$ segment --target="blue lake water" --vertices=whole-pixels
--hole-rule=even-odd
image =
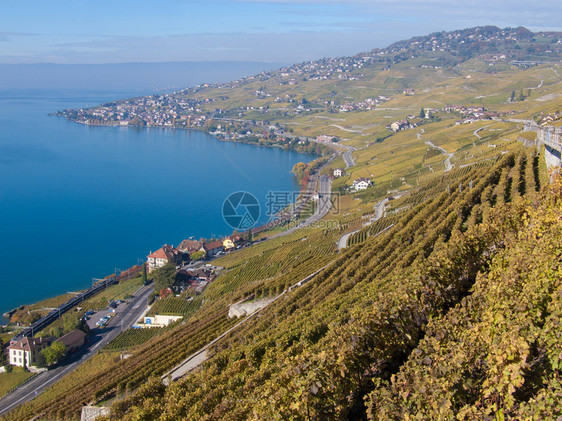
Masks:
[[[0,91],[0,253],[3,262],[0,272],[0,311],[58,294],[88,287],[93,277],[102,277],[118,269],[126,269],[165,243],[175,245],[188,236],[199,238],[230,234],[233,230],[223,220],[221,213],[223,201],[233,191],[247,191],[256,196],[264,209],[268,191],[295,191],[298,187],[290,171],[297,161],[311,161],[312,156],[279,149],[222,142],[201,132],[166,129],[150,129],[91,127],[77,124],[47,114],[64,108],[85,107],[141,92],[98,92]]]

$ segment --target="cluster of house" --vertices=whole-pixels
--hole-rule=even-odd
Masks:
[[[418,124],[412,121],[408,120],[400,120],[394,122],[389,125],[389,129],[393,131],[394,132],[396,132],[407,129],[417,127]]]
[[[415,37],[409,40],[397,42],[386,48],[381,50],[373,50],[382,55],[391,53],[404,52],[412,54],[412,50],[427,51],[458,51],[463,45],[478,44],[483,45],[501,41],[515,42],[529,35],[524,32],[527,31],[516,28],[510,28],[502,29],[494,27],[479,27],[449,32],[441,32],[432,34],[428,36],[423,36]],[[501,56],[496,58],[501,60]]]
[[[360,177],[362,178],[354,179],[351,188],[356,191],[365,190],[369,187],[373,185],[371,179],[364,177]],[[345,170],[342,168],[337,168],[333,169],[332,174],[333,178],[337,178],[341,177],[345,174]]]
[[[554,112],[556,113],[549,114],[542,116],[541,121],[540,119],[539,125],[544,126],[552,124],[555,122],[559,122],[559,121],[562,117],[562,113],[558,112]]]
[[[318,142],[325,143],[329,143],[333,142],[337,140],[337,138],[336,136],[326,135],[320,135],[316,137],[316,141]]]
[[[463,118],[455,123],[458,125],[463,124],[469,124],[478,121],[483,120],[487,120],[503,115],[507,115],[515,113],[511,111],[500,112],[487,110],[485,107],[479,106],[448,105],[440,109],[440,111],[448,113],[456,113],[460,114]]]
[[[66,348],[66,352],[70,353],[83,346],[86,340],[86,333],[81,330],[77,329],[68,333],[57,339],[53,337],[25,337],[11,344],[7,347],[9,356],[8,359],[10,365],[22,367],[31,367],[36,365],[41,351],[49,346],[54,342],[58,342],[64,344]]]
[[[196,268],[190,268],[185,266],[180,268],[176,276],[176,282],[173,287],[174,292],[179,293],[187,291],[198,294],[204,290],[208,284],[212,282],[216,276],[216,271],[214,267],[207,266]]]
[[[183,240],[176,248],[172,245],[164,245],[156,251],[150,253],[147,257],[148,268],[150,272],[161,267],[170,262],[179,264],[195,253],[201,252],[203,257],[209,258],[240,246],[244,241],[242,237],[238,235],[232,235],[223,239],[207,241],[200,241],[192,239]]]
[[[362,101],[354,102],[347,102],[339,106],[338,111],[341,112],[346,112],[355,111],[359,110],[366,111],[374,110],[378,104],[388,101],[391,98],[381,95],[375,98],[368,98]],[[326,101],[324,105],[330,105]],[[332,100],[332,105],[334,105]]]
[[[216,101],[211,98],[199,98],[191,99],[171,94],[136,98],[105,104],[87,109],[65,110],[61,111],[56,114],[84,124],[89,124],[150,126],[157,127],[200,127],[204,125],[206,118],[199,106]]]

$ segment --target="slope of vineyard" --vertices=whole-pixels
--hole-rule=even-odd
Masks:
[[[513,207],[499,207],[503,219],[511,225],[503,237],[502,247],[493,258],[489,268],[477,278],[469,296],[447,314],[431,321],[425,328],[426,335],[401,369],[388,381],[378,383],[379,388],[369,395],[367,401],[371,417],[378,419],[485,419],[489,417],[527,419],[556,419],[562,415],[560,374],[562,343],[560,336],[560,319],[562,308],[562,184],[559,177],[543,194],[538,207],[528,202],[517,202]]]
[[[530,222],[532,206],[521,204],[526,200],[548,207],[548,198],[560,193],[550,189],[539,201],[537,194],[542,180],[527,162],[535,158],[532,152],[522,149],[502,157],[492,166],[460,171],[432,187],[432,193],[422,205],[412,206],[389,231],[352,247],[310,282],[288,294],[261,313],[254,323],[245,325],[217,343],[211,351],[212,357],[201,372],[195,373],[166,389],[155,380],[146,384],[134,394],[115,403],[111,419],[342,419],[369,414],[375,417],[377,409],[400,418],[400,411],[378,407],[379,394],[403,396],[399,391],[378,389],[413,360],[417,362],[426,337],[435,321],[444,320],[472,298],[480,280],[493,270],[504,249],[509,250],[509,239],[514,238]],[[551,211],[550,224],[560,223]],[[506,406],[500,399],[495,414]],[[431,400],[421,404],[434,405]],[[426,375],[436,375],[435,369]]]

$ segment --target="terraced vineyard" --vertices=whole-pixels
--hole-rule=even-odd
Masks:
[[[213,357],[204,371],[166,389],[149,382],[135,394],[118,401],[113,410],[116,418],[138,415],[148,386],[154,388],[155,396],[149,405],[173,416],[196,418],[213,413],[218,419],[226,415],[226,408],[243,418],[254,412],[268,418],[297,416],[306,408],[313,418],[339,418],[352,412],[372,388],[373,380],[385,380],[389,369],[407,357],[423,335],[427,319],[440,316],[466,296],[478,272],[486,268],[490,260],[487,250],[493,249],[509,224],[498,211],[523,197],[534,200],[545,179],[539,168],[540,159],[531,150],[520,148],[484,165],[470,166],[450,172],[392,203],[393,209],[405,209],[400,214],[382,219],[355,234],[355,243],[343,254],[335,255],[335,241],[340,235],[341,227],[327,230],[307,229],[274,244],[263,243],[255,248],[225,257],[225,270],[204,293],[205,304],[200,309],[200,297],[182,309],[194,315],[187,322],[151,339],[149,333],[125,333],[110,345],[112,349],[121,350],[137,345],[132,357],[94,373],[85,381],[64,391],[56,387],[9,415],[7,419],[23,419],[32,414],[44,414],[45,418],[72,419],[77,417],[82,403],[128,395],[152,376],[158,376],[236,323],[225,316],[230,303],[253,294],[257,297],[274,296],[332,260],[336,261],[305,285],[289,293],[273,304],[254,322],[244,325],[219,342],[210,352]],[[220,385],[240,377],[252,379],[252,390],[246,390],[245,381],[224,389]],[[285,398],[296,394],[303,406],[294,407]],[[179,304],[162,300],[160,312]],[[209,386],[214,390],[214,403],[208,402]],[[273,381],[284,386],[274,389],[266,388]]]
[[[252,324],[246,324],[218,343],[211,352],[213,357],[201,373],[196,373],[166,389],[153,382],[113,407],[113,419],[134,419],[142,413],[148,418],[172,419],[179,417],[187,419],[264,418],[301,419],[304,413],[312,419],[341,419],[366,410],[362,400],[408,359],[423,337],[430,319],[442,317],[465,297],[469,296],[478,274],[489,270],[495,252],[507,237],[521,227],[525,218],[523,198],[536,200],[542,177],[528,162],[535,162],[534,152],[522,149],[502,157],[490,168],[473,168],[453,173],[432,187],[434,194],[404,214],[389,231],[352,247],[332,265],[306,284],[277,301]],[[375,411],[377,403],[370,403],[369,411]]]
[[[147,315],[149,316],[160,315],[180,315],[187,317],[193,314],[201,307],[202,299],[199,297],[193,298],[189,300],[184,297],[168,297],[166,298],[157,300],[152,305]]]
[[[164,328],[152,327],[154,328],[147,328],[143,329],[137,328],[131,328],[122,332],[114,339],[110,343],[104,347],[104,351],[121,351],[128,350],[143,344],[161,333]]]

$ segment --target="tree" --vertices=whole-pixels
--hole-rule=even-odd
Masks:
[[[194,261],[204,260],[206,253],[203,251],[197,251],[192,253],[191,252],[190,259]]]
[[[49,366],[60,360],[64,355],[66,351],[66,347],[63,343],[59,342],[54,342],[52,345],[42,350],[41,353],[44,359],[46,365]]]
[[[41,353],[37,354],[35,361],[35,366],[40,367],[44,367],[47,365],[46,362],[44,355],[40,352]]]
[[[292,171],[299,180],[303,177],[305,172],[307,169],[308,168],[306,163],[302,162],[297,162],[293,167]]]
[[[514,89],[511,94],[510,101],[511,102],[515,102],[516,95]]]
[[[143,285],[147,285],[148,284],[146,268],[146,264],[143,264],[142,277]]]
[[[422,107],[420,111],[419,117],[423,119],[424,117],[425,119],[425,111],[423,107]]]
[[[176,278],[176,269],[174,263],[167,263],[167,264],[158,269],[154,271],[154,275],[153,279],[155,287],[155,291],[171,287],[174,285]]]

